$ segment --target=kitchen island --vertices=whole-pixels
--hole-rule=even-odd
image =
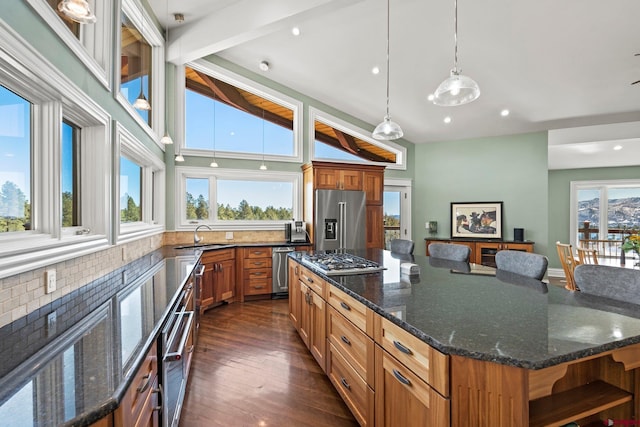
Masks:
[[[311,312],[317,324],[321,323],[320,299],[326,301],[326,344],[324,357],[316,357],[362,425],[392,425],[399,421],[393,408],[402,405],[404,412],[415,410],[416,402],[404,405],[396,398],[389,400],[390,395],[424,386],[416,398],[426,406],[419,411],[421,417],[437,425],[468,426],[490,426],[563,425],[572,421],[601,425],[604,419],[625,420],[635,419],[639,415],[640,311],[635,305],[593,297],[513,275],[496,274],[494,269],[482,266],[439,265],[428,257],[414,256],[413,261],[420,269],[420,275],[407,276],[400,273],[401,261],[385,250],[353,251],[353,254],[383,264],[385,271],[370,274],[326,275],[321,269],[302,264],[300,252],[290,255],[292,317],[296,326],[302,325],[313,353],[321,351],[321,331],[311,322],[296,320],[296,291],[318,308]],[[352,349],[340,350],[341,337],[353,342],[352,337],[337,332],[337,339],[332,338],[333,321],[348,319],[355,306],[361,306],[363,323],[351,322],[364,336],[363,355]],[[392,386],[389,380],[395,376],[401,384],[411,374],[418,378],[410,385]],[[364,382],[363,397],[350,395],[359,379]],[[341,312],[341,303],[347,298],[349,309]],[[343,301],[333,298],[332,294],[345,294]],[[331,364],[334,359],[342,363],[337,370]],[[406,367],[406,373],[399,377],[400,368],[386,366]],[[356,374],[348,381],[350,367]],[[406,363],[400,359],[411,353]],[[355,361],[364,359],[362,366]]]

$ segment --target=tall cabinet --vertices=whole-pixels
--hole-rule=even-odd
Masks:
[[[307,224],[311,243],[315,240],[313,226],[315,218],[314,214],[316,210],[314,193],[316,189],[334,189],[358,191],[366,191],[366,227],[367,233],[366,238],[367,248],[384,248],[383,200],[384,180],[384,166],[372,165],[356,165],[313,161],[313,163],[302,165],[304,185],[304,220]]]

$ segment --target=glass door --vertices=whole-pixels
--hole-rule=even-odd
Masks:
[[[384,236],[385,248],[389,250],[389,242],[393,239],[399,238],[412,240],[410,225],[410,186],[400,185],[385,185],[383,197],[383,206]]]

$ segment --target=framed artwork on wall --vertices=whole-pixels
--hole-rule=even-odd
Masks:
[[[503,202],[451,202],[451,238],[475,238],[502,239],[502,212]]]

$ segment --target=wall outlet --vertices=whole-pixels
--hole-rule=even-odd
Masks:
[[[45,293],[48,294],[54,292],[56,289],[56,270],[54,269],[50,269],[45,271]]]
[[[225,237],[228,240],[232,240],[233,238],[233,232],[226,232]]]
[[[428,229],[429,229],[429,222],[426,222],[425,224],[425,228]]]

